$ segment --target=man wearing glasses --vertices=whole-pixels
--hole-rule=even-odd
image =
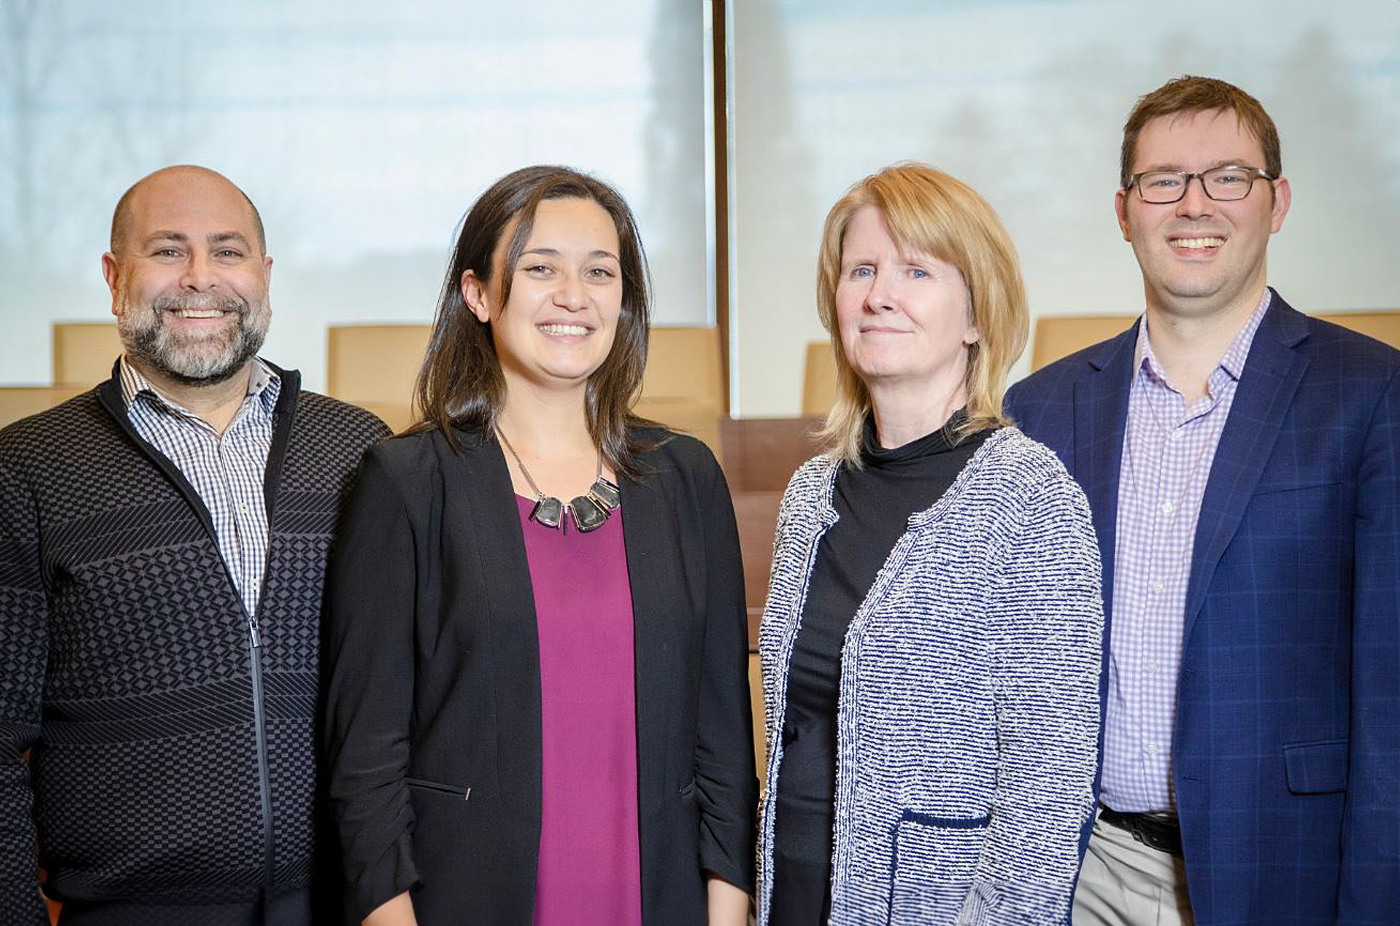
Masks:
[[[1083,924],[1376,924],[1400,920],[1400,351],[1296,311],[1267,285],[1266,248],[1287,214],[1292,193],[1282,174],[1278,130],[1256,99],[1222,80],[1183,76],[1139,99],[1125,126],[1116,215],[1143,273],[1146,313],[1128,332],[1049,366],[1012,389],[1007,406],[1025,432],[1055,448],[1090,498],[1102,552],[1107,610],[1104,741],[1100,803],[1076,893],[1073,922]]]

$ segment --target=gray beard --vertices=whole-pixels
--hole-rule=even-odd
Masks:
[[[257,306],[230,296],[196,293],[158,297],[147,307],[132,305],[123,293],[123,310],[118,319],[119,334],[127,352],[138,361],[181,385],[204,386],[222,383],[238,373],[257,353],[263,344],[270,319],[270,308],[265,298]],[[220,336],[197,339],[177,339],[167,326],[165,312],[170,309],[216,309],[237,312],[238,324],[229,332]]]

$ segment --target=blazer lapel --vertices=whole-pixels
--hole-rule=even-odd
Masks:
[[[1201,505],[1186,596],[1184,640],[1188,639],[1199,613],[1217,565],[1236,532],[1275,443],[1281,427],[1309,361],[1292,348],[1307,336],[1306,318],[1273,293],[1274,305],[1269,308],[1253,340],[1228,418],[1220,438]]]
[[[1116,542],[1116,515],[1123,440],[1138,329],[1136,325],[1104,344],[1087,359],[1093,373],[1076,383],[1074,399],[1075,420],[1071,472],[1079,481],[1087,496],[1100,546],[1102,566],[1102,591],[1106,616],[1111,610]]]
[[[459,432],[458,437],[469,445],[457,458],[463,471],[453,484],[465,487],[473,510],[472,523],[455,526],[464,531],[490,530],[493,543],[482,546],[481,571],[487,599],[482,606],[490,617],[493,684],[498,707],[497,758],[502,796],[507,805],[535,820],[539,817],[542,799],[542,735],[538,629],[528,560],[515,494],[501,449],[494,435],[471,447],[473,436]]]
[[[678,636],[690,622],[681,619],[690,602],[681,577],[677,573],[683,561],[676,518],[657,478],[643,483],[623,478],[620,482],[624,540],[633,611],[635,688],[639,805],[643,815],[663,805],[670,756],[668,752],[674,694],[684,670],[682,655],[684,647]],[[642,846],[645,866],[648,846]]]

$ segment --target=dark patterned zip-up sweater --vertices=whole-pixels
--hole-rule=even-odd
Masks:
[[[300,389],[298,373],[278,371],[282,380],[265,480],[270,535],[263,592],[257,613],[248,615],[220,555],[208,513],[180,471],[130,428],[116,380],[0,431],[0,786],[0,923],[48,923],[36,886],[37,864],[48,870],[47,892],[58,899],[217,903],[252,900],[263,887],[294,888],[308,884],[312,873],[316,764],[314,734],[322,589],[326,552],[361,454],[388,431],[370,412]]]

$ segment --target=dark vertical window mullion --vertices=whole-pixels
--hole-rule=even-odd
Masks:
[[[712,12],[712,67],[708,78],[712,80],[713,119],[714,187],[715,240],[713,244],[715,257],[715,316],[721,348],[722,392],[722,405],[727,414],[730,407],[730,316],[728,250],[728,187],[727,66],[728,62],[725,0],[711,0]]]

